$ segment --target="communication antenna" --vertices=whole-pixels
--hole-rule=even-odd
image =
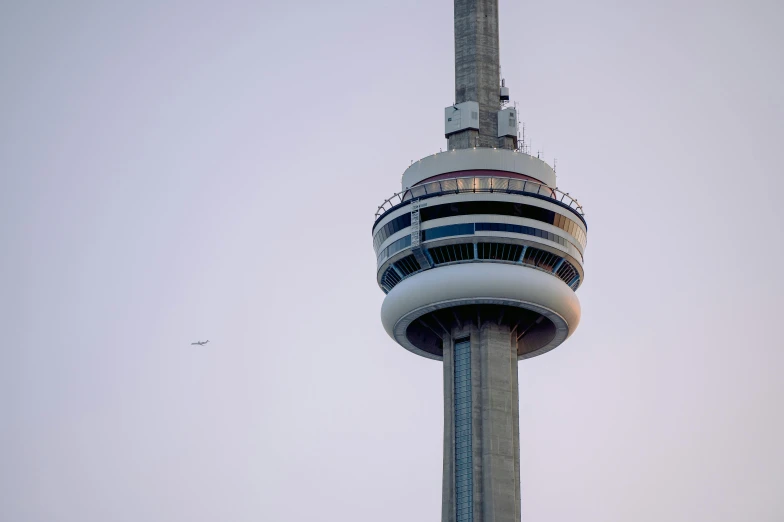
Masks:
[[[523,122],[521,134],[519,138],[519,143],[521,143],[520,148],[523,153],[530,155],[532,155],[532,141],[529,135],[527,144],[526,142],[525,125]]]
[[[525,124],[524,121],[521,125],[521,130],[518,136],[518,145],[521,150],[521,152],[525,153],[526,151],[525,140]],[[518,113],[519,115],[519,110]]]

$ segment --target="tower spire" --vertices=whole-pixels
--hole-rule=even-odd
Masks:
[[[449,150],[476,147],[491,147],[514,148],[514,140],[498,136],[498,113],[500,109],[500,68],[498,0],[454,0],[455,77],[455,108],[466,102],[474,102],[478,104],[478,121],[469,128],[464,128],[448,135]],[[464,123],[473,115],[467,115],[462,118]],[[463,110],[471,111],[471,107]]]

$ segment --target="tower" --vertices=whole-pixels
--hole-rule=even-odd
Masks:
[[[580,204],[557,187],[555,171],[543,161],[524,153],[518,145],[518,110],[504,106],[510,95],[499,74],[498,0],[455,0],[455,103],[445,109],[445,133],[449,149],[414,162],[403,174],[402,190],[380,205],[372,230],[377,262],[377,282],[386,295],[381,312],[383,327],[396,342],[413,353],[443,362],[444,412],[443,522],[520,522],[519,439],[517,361],[545,353],[563,343],[576,329],[581,315],[576,291],[584,279],[583,259],[588,228]]]

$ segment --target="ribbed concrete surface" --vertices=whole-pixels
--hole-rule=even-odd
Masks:
[[[473,522],[520,522],[519,398],[518,391],[516,345],[508,326],[498,325],[493,322],[486,322],[478,329],[476,323],[468,325],[453,325],[450,335],[444,337],[444,394],[445,406],[444,429],[444,460],[442,514],[442,522],[455,522],[454,454],[454,417],[453,412],[454,396],[453,340],[469,335],[471,339],[471,377],[473,410],[472,414],[473,438],[472,442],[474,498]]]
[[[478,145],[484,147],[494,147],[500,144],[497,134],[497,113],[500,108],[500,78],[498,16],[498,0],[454,0],[455,61],[455,89],[456,103],[467,101],[475,101],[479,103],[479,136]],[[473,147],[477,145],[476,131],[467,130],[449,136],[449,149]]]

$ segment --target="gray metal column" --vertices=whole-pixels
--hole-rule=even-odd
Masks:
[[[454,134],[448,137],[449,148],[494,147],[499,144],[497,114],[500,108],[500,73],[499,50],[498,0],[454,0],[455,59],[455,91],[456,103],[474,101],[479,103],[479,131],[466,130]]]

